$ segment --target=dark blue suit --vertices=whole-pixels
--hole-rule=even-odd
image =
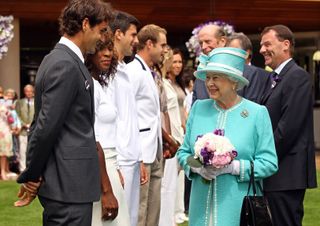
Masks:
[[[269,90],[271,86],[271,82],[270,77],[268,72],[263,69],[253,66],[249,65],[245,65],[244,70],[244,77],[248,79],[249,81],[249,85],[238,91],[238,94],[243,97],[256,103],[261,104],[261,100],[263,95]]]
[[[317,186],[315,161],[313,125],[313,99],[311,77],[307,72],[296,64],[294,60],[290,60],[281,71],[279,75],[280,80],[273,89],[270,89],[263,98],[262,102],[268,109],[273,128],[276,148],[279,164],[279,171],[272,176],[264,180],[264,190],[270,204],[271,212],[273,216],[275,226],[296,226],[301,225],[303,214],[303,201],[306,188],[313,188]]]
[[[271,85],[270,77],[268,72],[260,68],[254,66],[246,65],[245,65],[244,69],[243,76],[249,80],[249,85],[241,90],[238,91],[238,94],[243,97],[252,101],[260,104],[261,102],[262,96],[270,89]],[[193,103],[198,99],[208,99],[209,97],[205,84],[205,82],[199,79],[196,79],[194,86],[193,93]]]

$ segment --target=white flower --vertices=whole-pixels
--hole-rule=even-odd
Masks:
[[[235,147],[233,146],[228,138],[224,136],[216,135],[213,133],[207,133],[200,137],[199,137],[195,143],[194,147],[195,153],[195,158],[201,158],[201,151],[203,148],[207,148],[208,152],[216,152],[216,154],[223,154],[234,151]]]
[[[2,59],[3,55],[7,54],[8,48],[7,46],[14,36],[13,31],[14,26],[12,25],[13,17],[14,16],[0,16],[0,59]]]

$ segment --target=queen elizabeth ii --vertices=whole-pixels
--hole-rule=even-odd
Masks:
[[[240,215],[243,198],[247,193],[250,176],[250,161],[254,162],[254,177],[260,182],[265,178],[270,176],[277,171],[277,159],[271,123],[267,109],[238,95],[237,91],[250,83],[243,76],[243,71],[246,55],[245,51],[234,48],[217,48],[205,56],[201,56],[201,64],[195,74],[197,78],[204,80],[211,99],[195,101],[188,118],[184,141],[177,154],[180,165],[184,168],[187,177],[192,180],[189,213],[189,226],[238,226],[240,221]],[[224,136],[228,138],[237,151],[237,157],[225,167],[216,168],[212,166],[193,167],[187,159],[195,155],[194,146],[198,136],[218,130],[223,132]],[[210,180],[206,184],[203,179]]]

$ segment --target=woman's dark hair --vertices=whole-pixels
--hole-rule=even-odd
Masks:
[[[184,58],[183,54],[181,50],[177,48],[175,48],[171,51],[173,51],[173,55],[175,55],[179,54],[181,56],[182,62],[182,69],[178,76],[175,77],[177,83],[186,95],[184,82],[183,80],[184,62]]]
[[[110,4],[104,2],[100,0],[70,0],[63,10],[62,10],[61,14],[59,18],[59,30],[61,35],[66,34],[70,36],[73,36],[79,32],[82,28],[82,23],[85,18],[88,18],[90,26],[93,27],[100,23],[104,21],[108,21],[112,20],[113,16],[112,10]]]
[[[91,74],[98,70],[94,64],[93,64],[92,60],[95,54],[99,53],[98,52],[107,48],[111,51],[113,51],[113,55],[111,61],[110,67],[109,67],[108,71],[101,71],[101,72],[98,76],[98,82],[103,86],[108,86],[110,80],[111,81],[114,77],[117,70],[118,60],[118,58],[116,52],[114,48],[113,37],[111,33],[109,32],[106,36],[104,41],[98,41],[96,46],[95,53],[91,54],[87,54],[85,63],[88,69]]]
[[[196,78],[195,77],[193,73],[194,73],[194,69],[192,68],[187,68],[189,67],[185,68],[184,72],[183,73],[183,80],[184,86],[185,88],[189,86],[190,82],[191,81],[195,81]]]

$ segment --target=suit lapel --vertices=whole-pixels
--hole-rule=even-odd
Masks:
[[[153,92],[153,95],[156,100],[157,106],[158,107],[160,106],[160,102],[159,98],[158,89],[157,85],[150,68],[147,71],[146,67],[138,57],[135,57],[134,61],[135,59],[141,66],[143,70],[144,71],[146,72],[146,76],[149,76],[148,81],[150,81],[150,85],[154,88],[152,88]]]
[[[69,48],[65,45],[61,44],[58,43],[55,47],[56,48],[65,50],[68,54],[72,56],[73,58],[77,63],[80,69],[82,75],[85,81],[83,85],[86,90],[89,90],[89,92],[91,99],[91,109],[92,121],[92,125],[94,125],[94,121],[95,117],[94,112],[94,87],[92,78],[88,70],[84,64],[76,54]]]
[[[270,88],[265,94],[262,98],[261,104],[265,105],[273,92],[279,85],[280,82],[281,84],[281,81],[286,73],[288,72],[289,68],[290,68],[295,64],[294,60],[290,60],[281,71],[279,75],[280,79],[280,80],[277,85],[273,88]]]

